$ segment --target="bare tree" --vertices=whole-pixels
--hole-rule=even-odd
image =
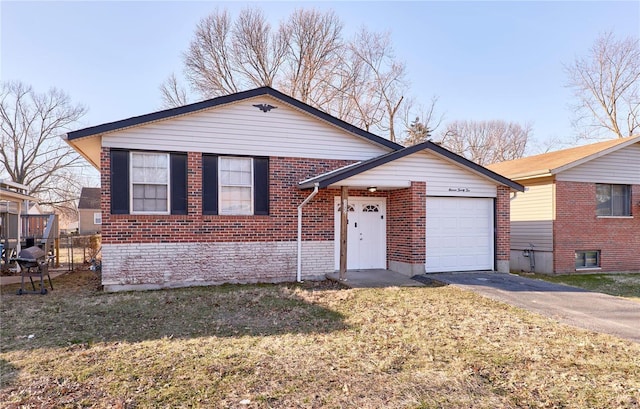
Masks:
[[[256,8],[250,8],[242,11],[237,19],[232,32],[232,41],[234,64],[244,76],[248,83],[255,85],[273,86],[277,74],[285,58],[288,40],[287,36],[281,31],[273,32],[262,11]]]
[[[417,109],[414,108],[414,104],[412,100],[407,101],[404,105],[403,110],[404,114],[403,119],[405,131],[405,136],[402,142],[405,146],[414,145],[430,139],[435,131],[439,128],[444,120],[444,114],[440,114],[436,112],[436,107],[438,99],[435,95],[426,108],[419,105]]]
[[[228,12],[225,10],[214,13],[201,20],[197,26],[193,39],[190,44],[189,49],[184,55],[185,73],[193,89],[206,98],[238,92],[240,88],[237,84],[237,70],[233,64],[231,35],[232,22]]]
[[[523,126],[512,122],[508,123],[501,120],[494,120],[490,121],[454,121],[448,124],[445,131],[440,134],[437,141],[450,150],[476,163],[483,165],[514,159],[522,157],[532,133],[532,127],[529,123]]]
[[[46,93],[37,93],[31,87],[19,82],[6,82],[1,85],[0,97],[1,139],[2,143],[0,177],[9,177],[12,181],[29,186],[31,194],[39,197],[43,204],[56,206],[77,198],[81,181],[78,175],[86,165],[80,156],[58,137],[65,132],[87,112],[82,105],[73,105],[65,93],[57,89],[52,89]]]
[[[397,130],[404,125],[402,113],[409,100],[405,66],[395,58],[390,33],[372,33],[363,28],[349,41],[344,41],[342,35],[342,22],[333,11],[324,12],[301,9],[296,10],[275,29],[271,28],[262,12],[254,7],[242,10],[235,20],[227,11],[216,11],[199,22],[188,50],[184,55],[185,76],[193,93],[202,98],[209,98],[261,86],[274,86],[289,95],[366,130],[384,135],[395,141],[401,133]],[[172,75],[160,87],[165,108],[186,103],[188,93]]]
[[[170,108],[185,105],[189,103],[187,92],[186,88],[178,84],[180,83],[173,72],[160,87],[163,108]]]
[[[281,27],[281,32],[288,41],[287,64],[282,80],[278,84],[280,89],[301,101],[317,107],[329,104],[335,94],[333,85],[337,79],[340,60],[339,54],[342,49],[342,23],[335,13],[331,11],[324,13],[314,10],[297,9],[289,18],[287,23]]]
[[[581,132],[583,137],[602,137],[602,131],[620,138],[633,135],[640,130],[640,40],[629,37],[617,41],[612,33],[604,33],[597,39],[586,57],[576,59],[574,63],[565,67],[569,80],[568,84],[574,91],[577,101],[575,106],[576,118],[574,124]]]
[[[368,85],[367,97],[364,101],[370,100],[367,112],[363,112],[363,117],[371,120],[383,133],[387,133],[390,140],[396,141],[396,127],[401,107],[408,91],[408,84],[406,80],[406,68],[404,63],[396,61],[390,35],[388,32],[382,33],[369,32],[366,28],[362,28],[357,34],[349,46],[349,50],[353,54],[355,61],[360,63],[367,79]],[[382,115],[378,112],[382,110]]]

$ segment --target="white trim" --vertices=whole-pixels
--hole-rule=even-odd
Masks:
[[[171,191],[170,187],[171,175],[171,161],[170,154],[165,152],[147,151],[129,151],[129,186],[130,214],[135,215],[167,215],[171,213]],[[165,155],[167,159],[167,178],[166,182],[167,192],[167,210],[163,212],[159,211],[135,211],[134,209],[133,184],[134,186],[133,177],[133,154],[161,155]],[[161,186],[166,184],[150,183],[143,183],[145,184]],[[141,184],[140,182],[135,184]]]
[[[254,192],[255,188],[254,165],[254,158],[252,157],[228,155],[220,155],[218,158],[217,174],[218,204],[218,215],[239,215],[243,216],[248,215],[254,215],[255,211],[254,206]],[[224,212],[222,204],[222,187],[221,168],[220,164],[222,159],[236,159],[249,160],[250,164],[250,186],[244,185],[224,185],[224,187],[239,187],[243,188],[250,187],[250,209],[248,213],[242,213]]]

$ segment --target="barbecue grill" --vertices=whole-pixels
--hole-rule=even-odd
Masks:
[[[31,246],[19,252],[18,257],[10,259],[11,261],[15,261],[19,266],[21,274],[21,287],[17,292],[18,295],[25,294],[46,294],[47,290],[44,284],[44,276],[47,275],[51,289],[53,290],[51,279],[48,270],[48,265],[46,261],[46,252],[37,246]],[[25,290],[25,277],[29,277],[33,291]],[[40,277],[40,290],[37,292],[33,277]]]

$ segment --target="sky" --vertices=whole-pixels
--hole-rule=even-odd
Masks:
[[[372,31],[390,31],[398,59],[406,63],[411,97],[427,106],[434,95],[438,98],[436,109],[446,120],[502,120],[533,124],[533,139],[539,143],[555,138],[563,139],[574,134],[571,124],[572,91],[566,87],[565,65],[586,54],[599,34],[610,30],[619,38],[630,36],[640,39],[640,1],[536,2],[505,1],[489,2],[482,1],[342,2],[247,2],[95,1],[41,2],[0,0],[0,80],[5,81],[19,80],[42,93],[54,86],[66,92],[73,102],[85,105],[89,110],[77,128],[96,125],[156,111],[161,108],[160,84],[174,71],[179,77],[182,72],[182,53],[187,49],[197,23],[217,8],[226,8],[234,15],[248,5],[259,5],[275,27],[298,7],[335,11],[343,22],[345,39],[364,25]]]

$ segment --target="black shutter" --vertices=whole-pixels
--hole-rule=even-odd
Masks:
[[[218,215],[218,155],[203,154],[202,161],[203,166],[202,173],[202,210],[205,215]]]
[[[111,150],[110,155],[110,162],[111,176],[110,180],[111,198],[111,214],[129,214],[129,151],[123,150]]]
[[[170,169],[171,203],[171,214],[180,215],[187,215],[187,154],[173,153],[170,156]]]
[[[253,159],[254,167],[254,215],[269,215],[269,159],[266,157],[257,157]]]

